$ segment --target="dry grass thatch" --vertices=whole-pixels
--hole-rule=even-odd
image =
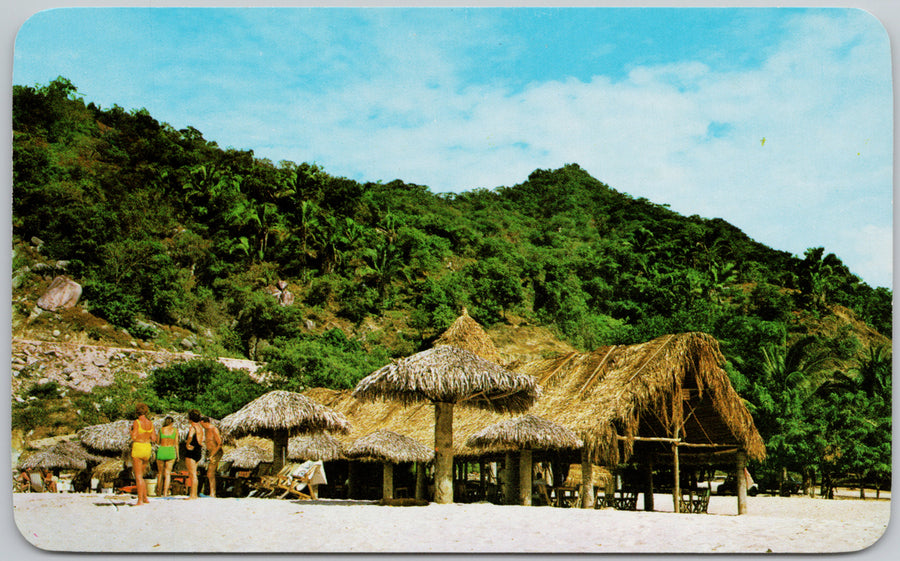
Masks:
[[[387,430],[379,430],[364,437],[358,439],[345,449],[345,455],[349,458],[364,460],[395,463],[408,462],[421,462],[426,463],[432,461],[435,455],[434,450],[415,439]]]
[[[102,487],[111,487],[113,483],[118,476],[126,467],[122,458],[111,458],[97,465],[91,472],[93,478],[98,478]]]
[[[467,446],[489,449],[493,451],[510,450],[522,450],[575,449],[583,447],[583,443],[574,432],[559,424],[530,414],[526,414],[517,418],[504,420],[489,426],[477,432],[469,437],[466,442]]]
[[[299,393],[276,390],[263,395],[246,405],[238,411],[225,417],[220,424],[220,432],[234,439],[247,434],[267,435],[282,432],[292,435],[325,431],[332,431],[345,433],[349,432],[349,422],[345,416]]]
[[[109,423],[94,425],[82,428],[77,433],[79,440],[92,451],[105,452],[121,452],[127,449],[131,444],[130,431],[134,420],[121,419]]]
[[[78,470],[85,469],[91,464],[98,464],[108,459],[106,457],[93,454],[77,441],[62,441],[53,446],[36,452],[19,462],[19,467],[26,470],[43,469],[71,469]]]
[[[256,468],[260,462],[273,462],[273,445],[271,440],[255,437],[246,437],[237,442],[235,446],[225,450],[221,461],[224,463],[231,462],[232,468],[243,470]]]
[[[729,446],[744,449],[753,460],[765,458],[764,444],[743,401],[733,388],[723,368],[724,359],[714,338],[704,333],[684,333],[662,337],[637,345],[603,347],[589,353],[574,353],[527,363],[519,371],[533,377],[541,385],[541,395],[528,412],[571,429],[584,443],[584,448],[596,463],[614,465],[629,458],[633,452],[634,437],[671,436],[672,423],[680,423],[680,437],[689,442],[712,445],[707,452]],[[405,396],[404,401],[364,402],[352,397],[360,391],[359,386],[355,393],[317,388],[307,390],[304,394],[350,417],[354,424],[349,438],[358,438],[380,429],[386,429],[426,442],[432,442],[434,431],[434,410],[429,402],[419,403],[402,388],[387,397]],[[477,432],[510,416],[484,410],[456,407],[454,411],[454,455],[477,456],[481,451],[465,445],[466,440]],[[369,380],[365,394],[372,396],[388,382]],[[384,377],[398,377],[391,368],[386,367],[377,372]],[[624,448],[618,444],[617,434],[626,437]],[[435,376],[426,372],[422,376],[426,378]]]
[[[492,340],[478,323],[468,315],[467,310],[463,308],[461,316],[435,341],[433,346],[448,345],[463,349],[497,364],[501,363],[500,355]]]
[[[288,459],[295,461],[332,461],[340,459],[344,457],[344,452],[342,443],[332,435],[325,433],[316,433],[318,434],[296,436],[288,440]]]
[[[511,372],[466,350],[448,345],[440,345],[384,366],[360,381],[353,392],[353,396],[361,400],[394,400],[406,405],[424,401],[433,402],[456,403],[491,411],[519,413],[528,409],[539,395],[540,390],[532,377]]]

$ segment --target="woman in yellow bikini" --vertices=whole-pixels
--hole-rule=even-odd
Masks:
[[[151,422],[147,417],[149,410],[146,404],[138,403],[135,408],[136,418],[131,429],[133,470],[135,478],[138,496],[136,506],[149,503],[147,496],[147,489],[144,477],[145,466],[149,463],[152,452],[152,442],[157,442],[157,435]]]

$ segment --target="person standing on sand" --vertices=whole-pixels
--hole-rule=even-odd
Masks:
[[[135,506],[149,503],[147,496],[147,487],[144,477],[145,468],[149,462],[152,451],[152,443],[157,441],[156,432],[151,422],[147,417],[149,410],[146,404],[138,403],[135,408],[136,417],[131,429],[133,471],[136,483],[138,498]]]
[[[197,473],[197,464],[200,460],[202,456],[202,443],[205,439],[203,427],[199,423],[201,417],[200,412],[196,409],[191,409],[188,413],[188,417],[191,424],[185,445],[186,450],[185,455],[185,461],[188,468],[190,490],[188,499],[197,499],[199,495],[199,483]]]
[[[209,497],[216,497],[216,474],[219,462],[223,454],[222,447],[222,440],[220,432],[210,421],[209,417],[203,416],[200,421],[205,433],[205,444],[208,464],[207,469],[207,476],[210,488]]]
[[[165,497],[169,496],[172,469],[175,462],[178,458],[178,431],[171,416],[167,416],[164,421],[163,427],[159,429],[159,445],[156,458],[157,462],[157,472],[156,495]],[[160,486],[162,486],[162,493],[159,493]]]

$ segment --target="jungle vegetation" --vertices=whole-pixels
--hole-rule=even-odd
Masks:
[[[362,182],[333,175],[315,163],[271,162],[243,149],[222,148],[192,127],[178,130],[153,118],[146,109],[102,108],[83,99],[69,80],[60,77],[46,85],[13,86],[13,271],[36,261],[67,261],[66,272],[84,287],[82,304],[93,314],[140,338],[160,342],[160,326],[175,326],[198,335],[198,352],[266,361],[273,373],[272,384],[289,390],[318,385],[345,389],[387,361],[426,348],[459,314],[462,307],[486,328],[514,320],[544,327],[577,349],[645,341],[665,333],[706,331],[720,340],[733,384],[750,406],[770,453],[762,472],[796,471],[826,482],[850,475],[884,481],[890,475],[892,291],[870,287],[821,246],[797,256],[761,245],[724,220],[681,215],[664,206],[614,190],[573,163],[556,170],[537,169],[521,184],[447,194],[398,179],[388,182]],[[139,390],[159,407],[184,407],[189,398],[176,390],[198,374],[187,367],[154,372]],[[235,410],[257,390],[230,378],[222,383],[237,390],[197,397],[221,416]],[[877,336],[865,338],[847,327],[823,329],[837,309]],[[283,280],[295,298],[292,306],[280,306],[266,289]],[[38,275],[24,276],[16,291],[41,282]],[[204,377],[228,377],[210,366]]]

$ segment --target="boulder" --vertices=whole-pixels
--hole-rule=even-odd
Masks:
[[[82,288],[78,283],[67,277],[62,275],[54,278],[47,291],[37,302],[37,306],[48,311],[55,311],[59,309],[66,309],[73,308],[78,302],[82,293]]]

